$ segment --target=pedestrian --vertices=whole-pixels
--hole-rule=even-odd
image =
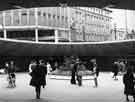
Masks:
[[[75,64],[76,63],[72,62],[72,66],[71,69],[72,67],[71,72],[71,81],[70,79],[71,83],[72,84],[76,84],[76,76],[75,78],[76,74],[76,71]]]
[[[93,71],[93,64],[92,60],[91,60],[87,62],[86,66],[89,71]]]
[[[123,73],[125,72],[126,66],[124,62],[122,61],[118,64],[120,64],[120,72]]]
[[[71,84],[76,84],[76,78],[77,72],[77,68],[79,64],[79,58],[76,58],[75,63],[72,59],[72,63],[74,63],[74,66],[72,67],[71,76]]]
[[[77,66],[77,74],[76,72],[78,84],[80,86],[82,86],[82,82],[83,70],[83,64],[80,62],[76,62],[78,63]]]
[[[13,61],[10,61],[9,67],[7,69],[8,75],[8,79],[9,83],[8,87],[12,88],[16,87],[16,79],[15,70],[15,66]]]
[[[31,73],[34,68],[35,70],[35,68],[37,64],[36,65],[36,60],[32,60],[29,65],[29,75]]]
[[[7,62],[5,62],[5,73],[7,74],[8,73],[9,63]]]
[[[99,71],[99,67],[97,66],[96,59],[93,59],[93,67],[94,79],[95,87],[98,87],[98,81]]]
[[[53,72],[54,71],[57,69],[58,69],[59,66],[57,61],[55,61],[54,66]]]
[[[52,68],[50,63],[48,61],[47,63],[47,73],[48,75],[51,71],[52,73]]]
[[[133,96],[134,100],[134,102],[135,102],[135,97],[134,84],[135,79],[133,75],[133,71],[131,67],[130,66],[127,70],[126,75],[125,73],[123,77],[124,89],[124,93],[126,96],[126,100],[129,101],[128,95],[129,97],[129,95]]]
[[[36,99],[40,99],[41,87],[42,86],[44,88],[46,84],[46,78],[47,70],[46,65],[45,65],[43,60],[40,60],[38,64],[37,64],[35,69],[32,70],[31,74],[30,74],[32,78],[31,77],[30,85],[34,87],[35,89],[36,95]]]
[[[112,78],[114,78],[114,80],[118,80],[117,76],[119,71],[119,63],[115,61],[113,64],[112,69],[113,74],[114,73]]]

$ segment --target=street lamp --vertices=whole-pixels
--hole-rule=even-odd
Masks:
[[[117,27],[115,22],[114,24],[114,28],[115,40],[117,40]]]

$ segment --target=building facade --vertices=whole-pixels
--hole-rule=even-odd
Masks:
[[[110,15],[111,11],[104,9],[93,8],[73,7],[43,7],[45,8],[40,8],[20,9],[4,11],[0,12],[0,36],[6,38],[11,38],[27,40],[31,40],[40,41],[40,40],[44,41],[48,41],[55,40],[55,42],[62,41],[104,41],[108,40],[111,34],[110,32],[111,26],[111,19]]]
[[[135,39],[135,31],[133,29],[131,32],[126,34],[125,39],[129,40],[130,39]]]
[[[127,31],[126,29],[122,28],[113,28],[115,29],[111,30],[112,37],[111,40],[125,40],[126,39]]]
[[[73,16],[71,16],[74,22],[75,22],[74,26],[76,34],[73,33],[72,36],[76,36],[71,38],[74,38],[75,40],[88,41],[104,41],[108,40],[110,36],[111,24],[111,19],[110,15],[111,11],[103,9],[93,8],[86,8],[80,7],[77,7],[73,8],[69,8],[72,10],[70,10],[72,15]],[[75,39],[76,38],[78,39]]]

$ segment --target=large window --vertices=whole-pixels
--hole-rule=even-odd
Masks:
[[[24,30],[20,31],[8,31],[7,33],[7,37],[13,39],[26,40],[33,40],[31,41],[35,40],[35,32],[36,31],[32,30],[27,31],[29,30],[23,31]]]
[[[29,24],[31,25],[35,25],[35,13],[34,9],[30,9],[29,12]]]
[[[19,10],[14,10],[13,13],[13,24],[14,26],[18,26],[20,23],[19,14]]]
[[[22,21],[21,20],[22,23],[20,24],[24,25],[22,26],[27,25],[27,10],[22,10],[22,11],[21,15],[22,14],[21,19]],[[35,22],[34,20],[33,22]]]
[[[5,25],[7,26],[11,26],[11,15],[10,11],[5,11]]]

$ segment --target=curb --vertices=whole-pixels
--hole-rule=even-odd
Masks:
[[[62,80],[70,80],[71,78],[71,76],[66,76],[54,75],[49,75],[49,79]],[[85,80],[94,80],[94,76],[83,76],[82,79]]]

